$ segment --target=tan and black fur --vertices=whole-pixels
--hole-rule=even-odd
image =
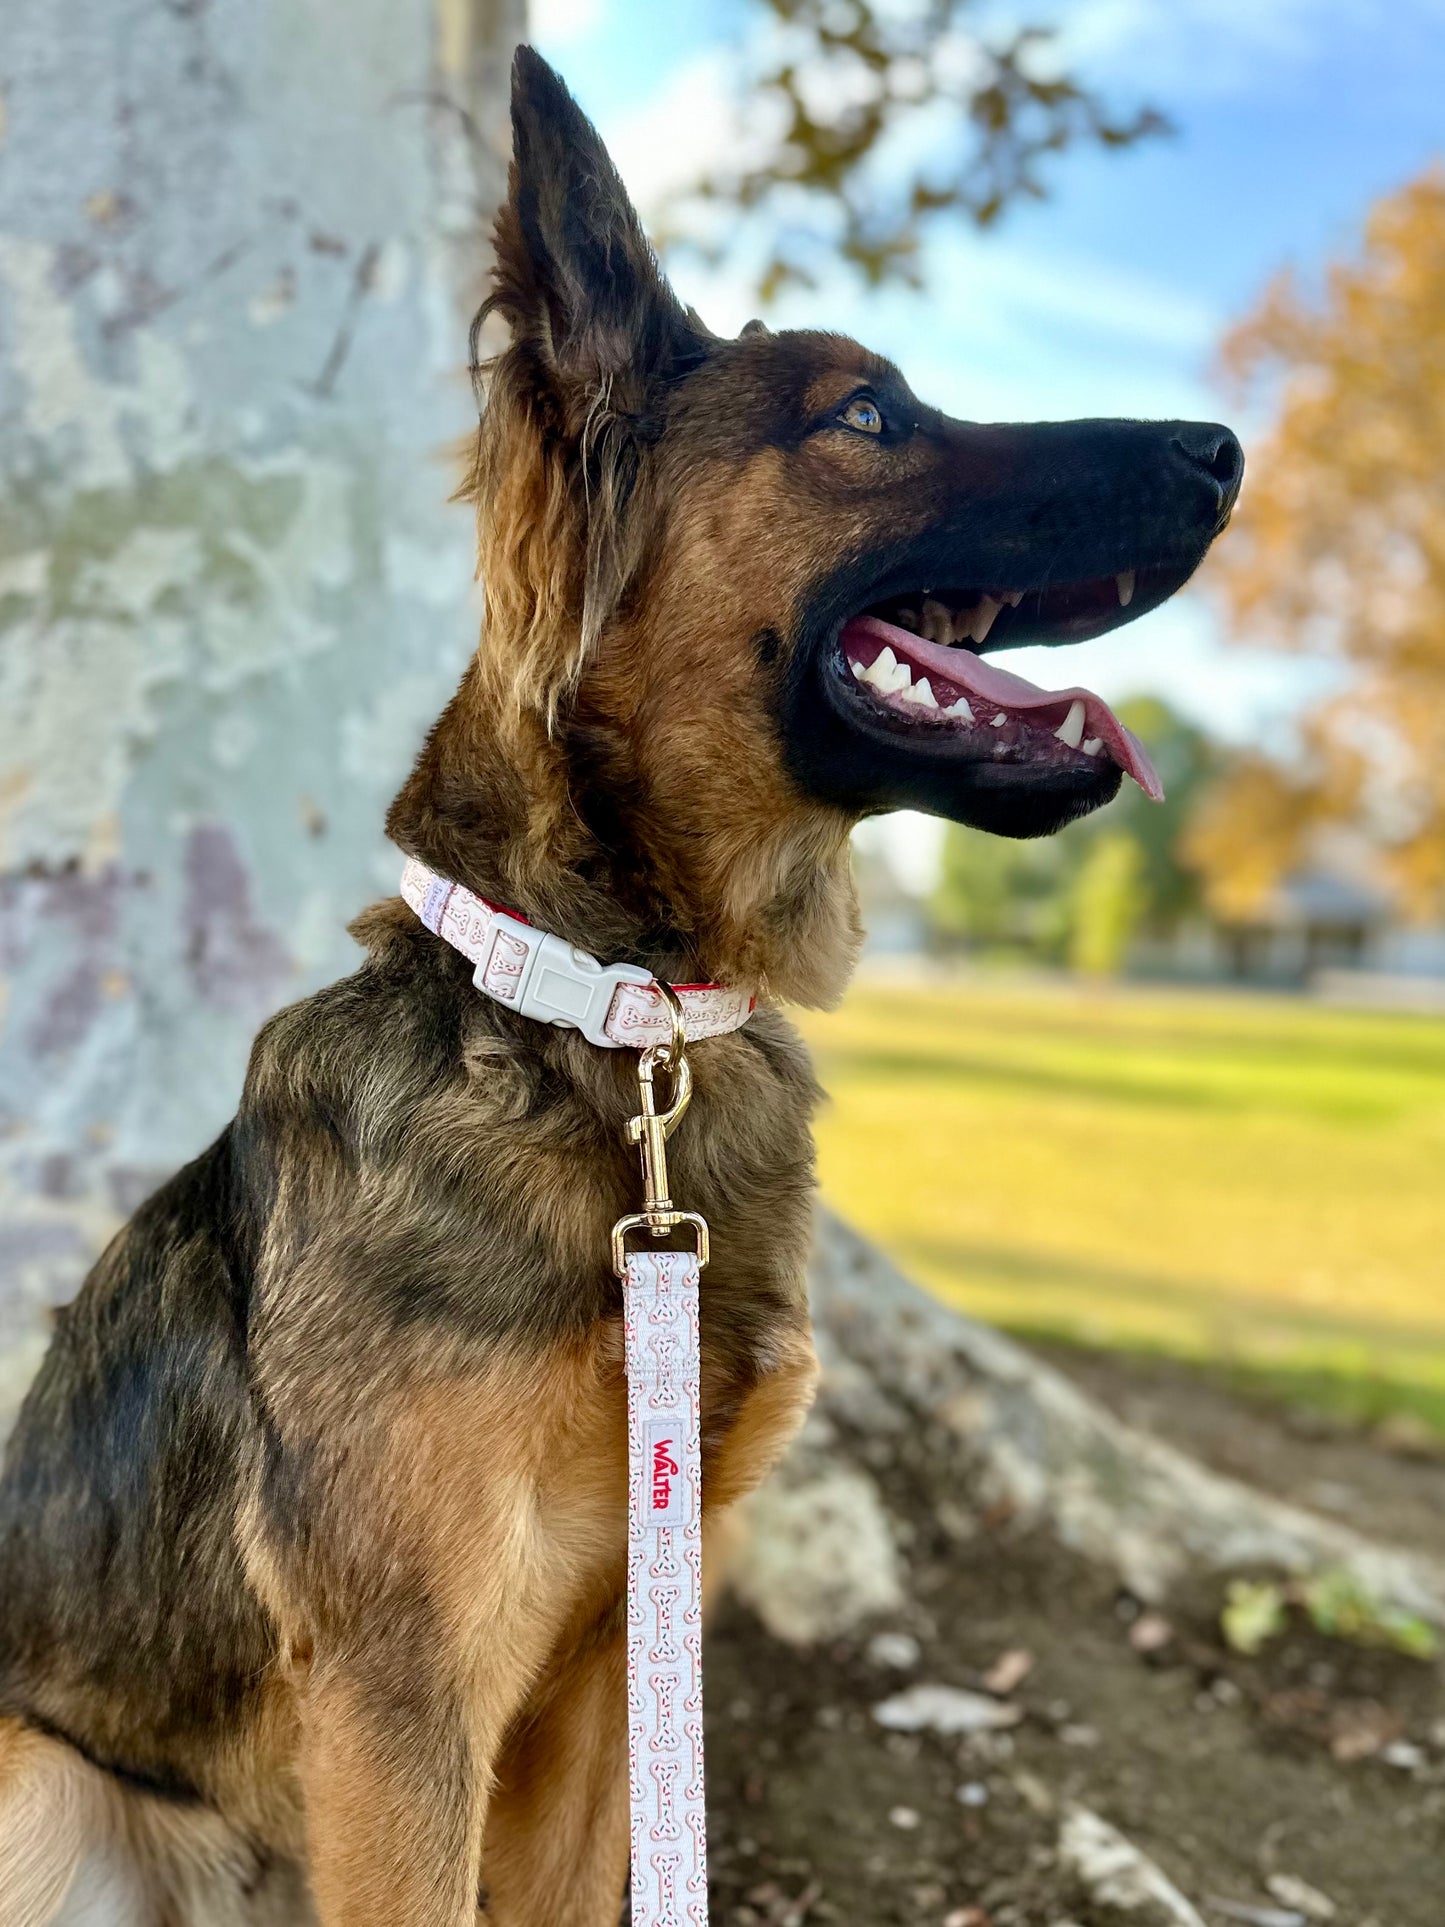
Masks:
[[[353,926],[367,957],[355,975],[272,1019],[258,1036],[238,1115],[218,1141],[135,1214],[64,1314],[8,1452],[0,1501],[0,1927],[51,1921],[366,1923],[370,1927],[613,1927],[627,1868],[624,1697],[625,1410],[618,1282],[609,1268],[609,1228],[639,1197],[621,1126],[635,1108],[634,1060],[511,1014],[476,992],[467,963],[391,900]],[[695,1046],[693,1108],[671,1147],[675,1196],[711,1222],[714,1257],[702,1280],[704,1495],[708,1526],[763,1476],[802,1417],[814,1379],[803,1280],[813,1185],[810,1064],[775,1000],[828,1003],[842,991],[859,938],[846,843],[858,815],[900,800],[863,745],[823,779],[805,694],[834,605],[859,605],[867,555],[939,538],[972,471],[956,427],[914,405],[920,428],[887,448],[815,430],[863,382],[906,395],[891,367],[837,336],[710,336],[663,284],[606,154],[550,69],[524,49],[517,61],[511,194],[498,219],[494,310],[511,338],[492,371],[472,476],[488,615],[482,644],[388,819],[403,850],[606,959],[637,961],[675,982],[719,978],[764,1000],[745,1030]],[[1113,794],[1107,772],[1084,771],[1057,820]],[[1021,484],[994,456],[993,493]]]

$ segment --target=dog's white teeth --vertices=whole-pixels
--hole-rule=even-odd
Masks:
[[[1134,594],[1137,573],[1133,570],[1117,573],[1116,582],[1119,604],[1126,607],[1130,604]]]
[[[1001,600],[1012,608],[1017,608],[1022,602],[1024,592],[1020,591],[1006,593]]]
[[[910,688],[912,678],[909,664],[896,656],[891,647],[885,645],[864,678],[883,694],[903,693]]]
[[[966,697],[960,696],[950,705],[944,713],[950,716],[954,716],[971,723],[975,720],[973,711]]]
[[[935,599],[924,600],[922,611],[922,633],[931,641],[940,646],[948,646],[952,638],[953,620],[951,613],[946,607]]]
[[[1064,721],[1053,734],[1070,748],[1077,748],[1081,746],[1086,718],[1086,708],[1082,700],[1075,699]]]
[[[895,620],[898,625],[914,633],[919,633],[920,623],[918,612],[911,608],[896,610]]]
[[[994,715],[991,721],[991,726],[998,728],[1004,726],[1008,719],[1005,712],[1000,711]]]
[[[973,641],[981,645],[986,640],[990,630],[1002,606],[1000,602],[989,596],[983,596],[973,612],[969,633]]]
[[[861,679],[882,694],[887,694],[907,684],[911,679],[907,665],[900,663],[891,647],[886,645],[864,673]]]
[[[939,707],[928,678],[920,677],[918,681],[900,692],[905,699],[924,707],[935,709]]]
[[[1102,748],[1102,739],[1095,737],[1084,740],[1080,746],[1083,753],[1088,756],[1095,757],[1099,754]]]

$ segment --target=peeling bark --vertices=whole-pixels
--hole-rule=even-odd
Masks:
[[[487,226],[504,184],[509,54],[523,27],[523,0],[215,0],[175,7],[144,0],[6,0],[0,162],[0,1402],[27,1375],[44,1341],[46,1307],[69,1296],[100,1244],[142,1192],[203,1146],[233,1110],[255,1025],[272,1009],[354,966],[347,919],[396,880],[380,827],[386,803],[475,642],[472,533],[439,454],[472,424],[466,332],[488,262]]]

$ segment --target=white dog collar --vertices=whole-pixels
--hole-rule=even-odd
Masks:
[[[402,874],[401,894],[424,924],[475,964],[474,984],[491,997],[524,1015],[564,1028],[574,1028],[596,1046],[637,1048],[669,1042],[673,1021],[650,972],[636,965],[603,965],[595,958],[409,858]],[[684,1012],[688,1042],[735,1031],[748,1021],[757,1000],[717,983],[672,986]]]

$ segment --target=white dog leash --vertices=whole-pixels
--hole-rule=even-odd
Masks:
[[[631,1798],[631,1898],[633,1927],[707,1927],[707,1903],[701,1653],[702,1618],[699,1281],[709,1254],[708,1226],[698,1214],[676,1210],[669,1194],[665,1141],[685,1113],[692,1092],[681,1003],[669,987],[661,987],[673,1021],[672,1039],[643,1050],[638,1067],[642,1109],[626,1133],[641,1148],[645,1209],[619,1220],[612,1233],[613,1266],[623,1278],[629,1421],[628,1709]],[[656,1239],[685,1225],[696,1235],[696,1252],[626,1251],[627,1234],[644,1230]],[[671,1104],[658,1110],[654,1083],[659,1068],[671,1074]]]
[[[705,1927],[708,1919],[701,1660],[701,1472],[699,1426],[699,1258],[687,1252],[629,1253],[624,1274],[629,1423],[628,1740],[631,1799],[631,1919],[635,1927]]]
[[[675,1209],[669,1194],[665,1141],[686,1111],[692,1089],[686,1039],[737,1029],[752,1014],[753,1000],[717,984],[668,987],[634,966],[606,966],[410,859],[403,873],[402,895],[427,926],[474,962],[477,988],[527,1015],[579,1031],[600,1046],[637,1048],[641,1110],[625,1129],[641,1153],[645,1207],[619,1221],[612,1231],[613,1264],[623,1281],[629,1452],[627,1692],[631,1822],[632,1927],[708,1927],[703,1758],[699,1280],[708,1258],[708,1227],[699,1215]],[[696,1252],[627,1251],[628,1233],[642,1232],[657,1240],[685,1226],[696,1236]],[[670,1078],[670,1103],[660,1109],[655,1083],[660,1070]]]

